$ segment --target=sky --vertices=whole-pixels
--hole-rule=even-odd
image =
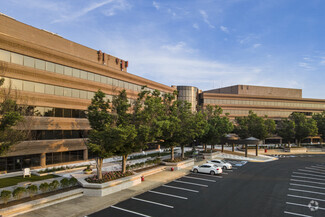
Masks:
[[[257,85],[303,89],[303,97],[325,99],[325,0],[154,0],[0,0],[0,12],[12,17],[21,22],[56,33],[67,39],[129,61],[128,72],[155,81],[168,85],[190,85],[205,90],[240,84]]]

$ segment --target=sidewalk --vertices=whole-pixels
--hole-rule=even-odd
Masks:
[[[57,217],[61,216],[70,217],[81,216],[85,216],[110,206],[127,199],[143,193],[149,190],[160,186],[173,180],[183,176],[189,173],[190,168],[186,168],[178,171],[163,171],[159,173],[145,177],[145,181],[138,185],[103,197],[94,197],[84,196],[57,204],[20,215],[18,216],[31,217]],[[204,162],[196,162],[196,164],[202,163]]]

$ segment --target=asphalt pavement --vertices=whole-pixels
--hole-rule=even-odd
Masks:
[[[190,174],[165,184],[161,186],[92,214],[88,215],[93,217],[110,216],[118,217],[137,216],[207,216],[238,217],[243,216],[247,217],[310,216],[325,216],[325,155],[313,155],[312,157],[307,155],[299,155],[299,157],[293,157],[279,158],[279,160],[265,163],[252,163],[232,162],[235,166],[233,170],[227,171],[221,176],[217,175],[213,176],[206,174]]]

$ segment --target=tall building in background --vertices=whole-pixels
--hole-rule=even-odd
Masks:
[[[163,92],[174,92],[174,88],[137,76],[127,72],[128,62],[100,51],[89,48],[63,38],[59,35],[24,24],[4,15],[0,15],[0,66],[2,67],[0,76],[5,78],[4,88],[12,87],[17,90],[22,100],[18,100],[19,104],[26,103],[34,108],[40,114],[32,119],[32,130],[33,140],[22,142],[14,146],[5,156],[0,158],[0,171],[16,171],[26,167],[44,167],[50,165],[57,165],[62,163],[88,160],[88,152],[85,143],[90,127],[88,121],[85,117],[85,111],[90,104],[95,91],[101,89],[109,100],[121,90],[125,89],[131,102],[136,99],[138,93],[145,84],[149,90],[157,89]]]

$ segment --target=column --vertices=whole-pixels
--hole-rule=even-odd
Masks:
[[[42,153],[40,157],[40,163],[41,167],[46,167],[46,153]]]
[[[86,148],[83,152],[83,160],[88,160],[88,151]]]

